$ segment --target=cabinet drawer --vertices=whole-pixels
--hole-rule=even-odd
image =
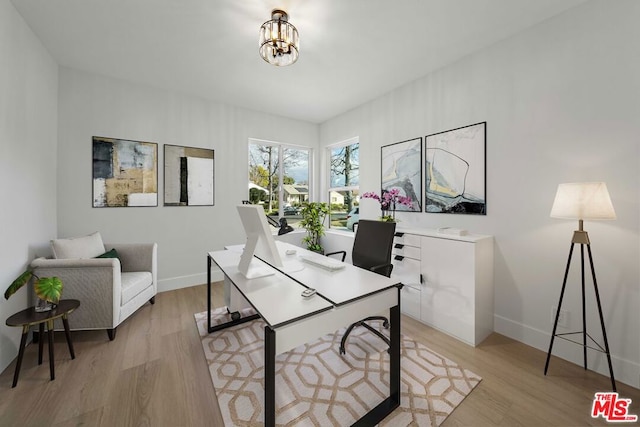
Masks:
[[[415,259],[399,256],[392,256],[392,263],[394,267],[392,271],[392,277],[398,280],[406,286],[411,286],[415,288],[419,288],[420,280],[420,261]]]
[[[412,258],[417,260],[421,260],[421,252],[420,247],[410,246],[399,243],[395,243],[393,248],[393,252],[394,256],[397,255]]]
[[[403,233],[401,232],[396,232],[395,234],[394,243],[397,243],[405,245],[410,246],[420,247],[421,238],[419,235]]]
[[[418,289],[408,286],[404,286],[401,290],[401,312],[414,318],[420,321],[421,317],[421,293],[420,289]]]

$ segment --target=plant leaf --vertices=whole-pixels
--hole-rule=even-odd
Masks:
[[[15,293],[30,280],[33,275],[33,271],[29,268],[24,272],[17,278],[12,282],[5,292],[4,297],[8,300],[10,296]]]
[[[61,280],[57,277],[45,277],[37,280],[34,285],[34,289],[37,296],[41,299],[56,304],[58,303],[63,289],[63,284]]]

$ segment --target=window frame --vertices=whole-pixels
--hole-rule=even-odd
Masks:
[[[358,178],[358,185],[343,186],[335,187],[331,187],[331,156],[332,150],[339,148],[357,144],[358,146],[358,150],[360,150],[360,146],[359,135],[336,143],[328,145],[327,144],[325,153],[327,161],[326,164],[327,169],[326,171],[327,175],[326,182],[327,187],[326,196],[329,207],[331,207],[331,192],[336,191],[336,192],[347,191],[358,191],[358,207],[359,205],[360,197],[359,193],[360,187]],[[329,213],[329,221],[328,228],[331,228],[331,216]],[[346,229],[347,232],[355,232],[355,227],[354,230],[350,230]],[[360,167],[360,163],[358,160],[358,168]],[[336,230],[342,230],[341,228]]]
[[[278,149],[278,184],[277,188],[278,194],[278,217],[280,218],[284,216],[284,193],[283,189],[284,167],[283,161],[285,149],[303,150],[308,152],[308,178],[309,200],[313,200],[312,197],[314,195],[313,184],[313,171],[314,151],[312,147],[301,145],[286,143],[255,138],[249,138],[247,146],[247,167],[251,168],[251,145],[259,145],[277,147]],[[248,169],[246,175],[247,183],[247,187],[250,182],[249,177],[249,169]]]

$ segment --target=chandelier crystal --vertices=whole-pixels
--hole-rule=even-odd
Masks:
[[[272,19],[261,25],[259,36],[259,48],[260,56],[267,62],[273,65],[280,66],[285,66],[293,64],[297,61],[299,54],[299,38],[297,29],[289,22],[287,13],[275,8],[272,12]]]

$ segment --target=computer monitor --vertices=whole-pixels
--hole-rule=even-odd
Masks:
[[[254,254],[268,264],[274,267],[282,269],[283,263],[270,228],[262,205],[250,205],[245,204],[236,206],[247,237],[246,244],[237,269],[247,278],[257,278],[275,274],[275,270],[256,262],[252,262]]]

